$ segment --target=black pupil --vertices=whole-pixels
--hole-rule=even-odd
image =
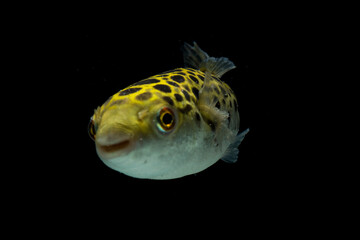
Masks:
[[[167,113],[165,114],[164,115],[162,119],[163,123],[166,125],[171,124],[173,120],[173,118],[171,114]]]

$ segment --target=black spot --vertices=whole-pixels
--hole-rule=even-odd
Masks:
[[[197,77],[203,81],[204,81],[204,76],[200,75],[197,75]]]
[[[230,108],[234,107],[232,105],[232,104],[231,100],[230,102],[229,100]]]
[[[195,116],[196,120],[199,121],[201,120],[201,117],[199,113],[197,112],[196,111]]]
[[[142,89],[140,88],[131,88],[124,90],[119,93],[119,96],[122,96],[134,93],[139,91],[140,90]]]
[[[221,86],[219,86],[220,89],[222,94],[225,96],[227,96],[227,93],[225,89]]]
[[[188,85],[184,85],[183,87],[189,92],[190,90]]]
[[[199,99],[199,90],[197,88],[193,87],[192,90],[192,91],[197,99]]]
[[[185,78],[183,76],[179,75],[173,75],[175,76],[171,76],[171,79],[179,83],[181,83],[185,81]]]
[[[174,95],[177,101],[179,102],[183,101],[183,97],[181,95],[177,94]]]
[[[189,75],[190,79],[197,84],[199,83],[198,79],[194,76],[193,75]]]
[[[162,100],[164,100],[172,106],[174,106],[174,102],[173,101],[170,97],[166,96],[162,98],[164,99]]]
[[[140,85],[151,84],[160,82],[160,80],[154,79],[146,79],[144,80],[143,80],[133,84],[132,86]]]
[[[159,85],[155,85],[154,88],[158,90],[166,93],[170,93],[171,92],[171,88],[169,86],[162,84],[157,84]]]
[[[189,93],[185,90],[182,90],[182,92],[184,95],[187,101],[190,101],[190,97]]]
[[[186,114],[192,110],[192,109],[191,105],[187,104],[183,109],[179,109],[182,113]]]
[[[167,81],[168,84],[176,87],[180,87],[178,84],[172,81]]]
[[[222,104],[225,105],[226,105],[226,103],[225,99],[222,99]]]
[[[137,100],[144,101],[149,99],[153,96],[152,95],[150,92],[147,92],[143,93],[137,96],[136,97]]]
[[[221,107],[220,102],[218,100],[215,106],[216,108],[220,109]]]
[[[231,113],[229,111],[228,113],[228,126],[230,126],[231,117]]]

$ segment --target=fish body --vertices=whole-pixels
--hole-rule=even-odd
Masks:
[[[226,58],[211,58],[194,43],[194,47],[185,43],[184,50],[184,56],[186,68],[179,68],[153,76],[133,84],[110,97],[102,106],[97,108],[90,121],[89,132],[95,141],[97,153],[104,163],[111,168],[132,177],[152,179],[170,179],[177,178],[202,171],[221,159],[230,162],[236,162],[238,153],[238,147],[248,130],[238,135],[240,121],[236,96],[229,86],[219,79],[224,73],[234,68],[234,64]]]

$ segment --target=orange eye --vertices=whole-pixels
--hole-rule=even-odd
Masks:
[[[88,132],[91,139],[95,141],[96,135],[95,120],[94,122],[93,118],[91,118],[88,126]]]
[[[157,119],[158,121],[157,126],[161,133],[167,133],[171,131],[174,127],[176,123],[175,116],[172,110],[168,108],[164,107],[159,111]]]

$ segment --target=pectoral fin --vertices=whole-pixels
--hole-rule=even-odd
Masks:
[[[224,161],[230,163],[234,163],[237,161],[239,152],[238,147],[241,143],[243,140],[245,136],[249,131],[249,129],[247,129],[241,133],[237,135],[233,143],[229,145],[229,146],[222,157],[220,158]]]

